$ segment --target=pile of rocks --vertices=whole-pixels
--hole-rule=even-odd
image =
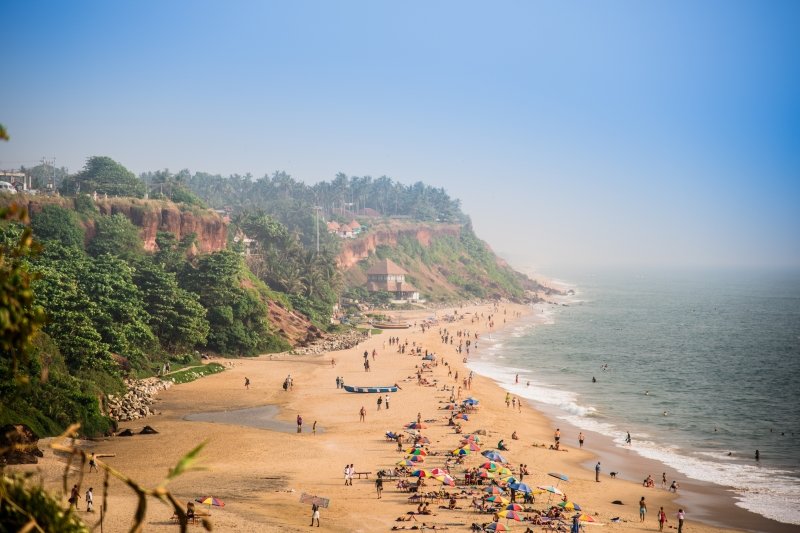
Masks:
[[[127,421],[139,419],[155,413],[151,406],[155,400],[155,396],[161,391],[170,388],[174,383],[153,377],[140,380],[125,380],[127,391],[123,396],[109,395],[107,401],[109,416],[116,421]]]
[[[289,352],[292,354],[299,355],[319,354],[332,351],[345,350],[356,346],[368,338],[370,332],[364,331],[351,330],[345,333],[333,335],[329,335],[327,338],[321,339],[317,342],[305,347],[298,347]]]

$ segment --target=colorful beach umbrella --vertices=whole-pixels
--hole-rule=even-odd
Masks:
[[[421,437],[417,438],[415,442],[419,444],[430,444],[431,440],[427,437],[423,436]]]
[[[474,406],[479,404],[479,400],[475,398],[471,397],[469,397],[462,401],[462,404],[466,405],[470,405]]]
[[[451,486],[454,487],[455,485],[455,480],[449,475],[446,474],[444,475],[435,476],[434,479],[436,479],[440,481],[445,485]]]
[[[464,413],[458,413],[460,414],[456,414],[453,418],[455,419],[459,419],[463,420],[468,421],[468,415]]]
[[[416,463],[409,460],[402,460],[395,463],[399,466],[405,466],[407,467],[416,466]]]
[[[579,521],[589,523],[598,523],[596,519],[592,516],[585,513],[582,513],[578,515],[578,517]]]
[[[569,480],[567,476],[563,474],[555,472],[551,472],[547,474],[552,477],[556,478],[562,481],[567,481]]]
[[[491,494],[489,495],[494,495],[503,494],[504,491],[497,486],[496,485],[492,485],[486,488],[485,487],[484,492]]]
[[[516,503],[509,503],[505,508],[505,510],[522,511],[523,507],[520,505]]]
[[[412,422],[404,426],[407,428],[410,429],[426,429],[429,427],[425,424],[420,422]]]
[[[495,477],[496,476],[492,473],[485,470],[481,470],[478,475],[480,477],[484,479],[491,479]]]
[[[413,462],[416,463],[420,463],[425,461],[425,457],[418,455],[412,455],[407,457],[408,460]]]
[[[439,468],[438,467],[431,470],[430,471],[431,476],[450,475],[449,471],[445,469]]]
[[[572,502],[559,502],[558,506],[568,511],[581,511],[581,507],[576,503]]]
[[[480,444],[480,436],[475,434],[470,434],[463,440],[474,442],[478,444]]]
[[[426,477],[430,477],[432,474],[428,471],[424,469],[420,469],[412,472],[411,476],[424,478]]]
[[[497,503],[504,505],[510,503],[510,500],[501,495],[492,495],[485,500],[487,501]]]
[[[481,452],[483,456],[492,461],[503,463],[507,463],[503,456],[497,452],[493,450]]]
[[[505,525],[499,522],[494,522],[485,527],[485,531],[504,532],[509,530],[509,528]]]
[[[538,488],[544,491],[552,493],[552,494],[563,495],[563,492],[558,489],[557,487],[551,486],[539,486]]]
[[[522,517],[516,511],[512,510],[505,510],[498,513],[500,517],[513,520],[520,521],[522,520]]]
[[[460,449],[453,450],[450,454],[457,456],[462,456],[467,455],[471,453],[469,449],[465,448],[458,448]]]
[[[196,498],[195,501],[200,503],[204,505],[209,505],[209,513],[212,506],[217,507],[224,507],[225,503],[218,499],[214,497],[210,496],[205,496],[207,497]]]
[[[499,477],[507,477],[512,475],[513,473],[509,468],[505,467],[501,467],[496,473]]]
[[[500,465],[492,461],[486,461],[479,467],[490,471],[495,471],[499,469]]]
[[[423,456],[428,455],[428,452],[421,448],[412,448],[406,451],[407,454],[412,455],[419,455]]]
[[[480,451],[481,449],[479,445],[477,443],[469,441],[462,441],[462,447],[471,451]]]
[[[224,507],[225,503],[218,499],[214,497],[210,496],[200,498],[196,498],[195,501],[205,505],[220,507]]]
[[[509,486],[511,488],[518,492],[525,494],[531,493],[534,491],[531,487],[524,483],[510,483]]]

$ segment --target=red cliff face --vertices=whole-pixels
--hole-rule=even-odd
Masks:
[[[337,259],[339,266],[344,270],[351,268],[361,260],[366,258],[375,251],[378,246],[396,246],[399,240],[405,237],[413,239],[420,243],[423,247],[429,246],[432,239],[442,236],[459,236],[461,229],[459,225],[427,225],[423,223],[411,224],[407,223],[399,224],[395,223],[384,226],[380,226],[369,230],[367,234],[352,240],[347,239],[343,241],[342,249]]]
[[[179,205],[168,202],[148,200],[133,200],[127,199],[116,199],[98,200],[96,204],[99,211],[106,215],[121,213],[139,228],[145,250],[152,251],[156,249],[156,236],[159,231],[169,232],[181,239],[193,233],[196,235],[195,247],[199,253],[209,253],[225,249],[227,244],[227,226],[220,216],[209,210],[182,210]]]

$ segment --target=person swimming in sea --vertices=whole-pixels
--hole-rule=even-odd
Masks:
[[[595,377],[593,375],[592,380],[593,381],[591,382],[596,383],[596,381],[597,381]]]

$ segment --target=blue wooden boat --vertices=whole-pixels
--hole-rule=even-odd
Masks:
[[[373,387],[358,387],[354,386],[344,385],[344,389],[348,392],[359,393],[382,393],[397,392],[398,388],[397,386]]]

